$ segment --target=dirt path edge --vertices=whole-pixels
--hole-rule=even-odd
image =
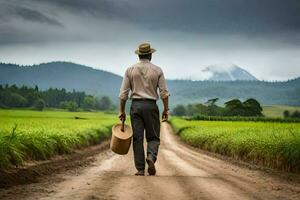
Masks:
[[[60,173],[73,168],[83,167],[89,164],[95,160],[94,155],[95,155],[105,150],[109,149],[109,144],[110,140],[106,140],[97,145],[92,146],[79,150],[75,150],[70,154],[59,155],[55,156],[49,160],[41,161],[27,162],[24,166],[4,171],[0,169],[0,188],[8,188],[13,186],[39,182],[44,177],[55,173]]]

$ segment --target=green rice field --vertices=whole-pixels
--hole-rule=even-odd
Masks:
[[[300,123],[280,123],[262,122],[212,121],[191,121],[178,118],[172,118],[171,123],[175,132],[179,135],[182,140],[189,144],[202,149],[250,162],[267,167],[274,168],[286,171],[300,171]]]
[[[81,148],[100,143],[103,140],[110,137],[112,125],[119,122],[115,114],[106,114],[99,112],[76,112],[54,111],[45,111],[15,110],[0,110],[0,169],[5,169],[14,166],[22,165],[24,161],[33,160],[43,160],[48,159],[52,156],[58,154],[70,153],[72,150]]]

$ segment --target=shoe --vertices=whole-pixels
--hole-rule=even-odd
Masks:
[[[148,171],[149,175],[155,175],[156,173],[155,165],[153,160],[148,156],[147,155],[146,161],[148,165]]]
[[[144,171],[143,170],[139,170],[139,171],[135,173],[135,176],[144,176]]]

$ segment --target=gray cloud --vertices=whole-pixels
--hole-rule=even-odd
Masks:
[[[255,33],[266,33],[285,30],[294,31],[299,31],[300,27],[300,4],[299,0],[250,0],[228,0],[224,1],[216,0],[188,0],[184,1],[178,0],[155,0],[151,1],[141,0],[84,0],[27,0],[28,4],[38,4],[46,6],[50,5],[54,6],[62,12],[68,11],[77,14],[84,13],[101,18],[105,17],[117,19],[134,23],[144,27],[153,28],[171,28],[185,31],[211,33],[215,34],[234,33],[254,34]],[[31,13],[32,17],[35,14]]]
[[[212,33],[215,34],[234,33],[255,34],[286,30],[293,31],[299,31],[300,27],[300,2],[297,0],[266,0],[228,0],[224,1],[216,0],[188,0],[184,1],[180,0],[155,0],[151,1],[135,0],[128,1],[104,0],[47,0],[42,2],[44,2],[64,8],[67,8],[75,12],[85,12],[95,16],[119,18],[120,20],[129,21],[144,27],[151,28],[162,28],[196,32]]]
[[[0,3],[1,6],[0,11],[1,11],[0,18],[7,21],[11,19],[12,18],[20,18],[26,21],[36,22],[41,23],[43,23],[54,26],[58,26],[63,27],[62,23],[61,23],[57,20],[53,18],[49,17],[41,12],[37,10],[35,10],[17,5],[12,5],[4,3]]]
[[[79,0],[43,0],[42,2],[38,0],[30,0],[33,2],[47,6],[51,5],[62,10],[73,13],[78,15],[83,14],[89,15],[93,17],[100,18],[122,19],[122,20],[130,18],[129,16],[130,16],[132,10],[128,3],[125,2],[127,1],[107,0],[83,0],[85,1]]]
[[[261,79],[285,79],[300,75],[300,60],[297,56],[300,50],[300,0],[224,0],[154,0],[150,1],[142,0],[14,0],[7,1],[0,0],[0,53],[3,61],[29,64],[54,60],[67,60],[89,65],[96,66],[121,74],[122,70],[136,59],[132,53],[137,44],[142,41],[150,41],[159,50],[154,58],[166,68],[167,77],[174,78],[181,78],[188,77],[192,74],[196,77],[201,77],[201,68],[215,63],[230,62],[235,63],[245,68]],[[40,52],[37,56],[35,52]],[[188,70],[190,74],[186,74]]]
[[[293,44],[300,44],[298,36],[300,31],[300,4],[299,0],[259,0],[228,0],[224,1],[214,0],[188,0],[184,1],[178,0],[155,0],[151,1],[141,0],[83,0],[27,0],[25,4],[24,1],[18,0],[11,1],[10,6],[0,0],[1,10],[0,18],[3,12],[9,13],[8,18],[12,15],[20,17],[25,20],[36,22],[45,23],[56,26],[63,26],[76,20],[78,16],[88,19],[95,20],[100,20],[99,27],[102,20],[113,20],[134,25],[149,31],[162,30],[171,31],[169,30],[186,32],[198,34],[221,35],[241,35],[247,37],[270,37],[283,38],[280,40]],[[56,18],[60,17],[59,22]]]
[[[58,21],[54,19],[50,18],[38,11],[29,9],[16,6],[9,11],[15,16],[23,18],[24,20],[28,20],[34,22],[45,23],[50,25],[63,27],[63,25]]]

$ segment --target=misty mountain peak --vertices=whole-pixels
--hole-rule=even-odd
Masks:
[[[224,63],[226,64],[221,64],[211,65],[202,70],[202,74],[203,72],[207,78],[207,80],[218,81],[227,81],[246,80],[253,81],[258,80],[258,79],[247,71],[236,65],[231,63]]]

